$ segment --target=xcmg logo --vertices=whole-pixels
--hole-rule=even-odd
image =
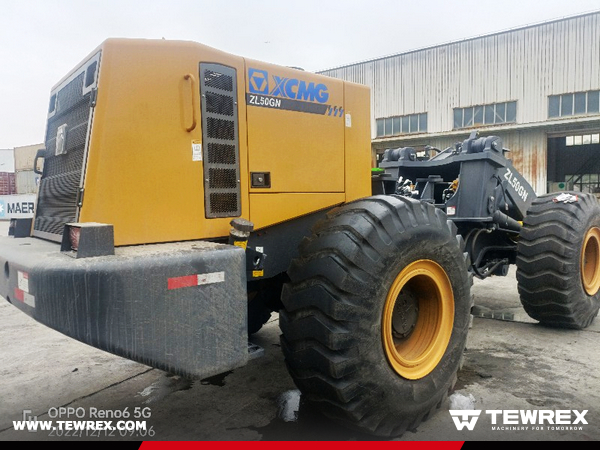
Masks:
[[[329,94],[327,86],[322,83],[309,82],[294,78],[289,78],[273,75],[270,78],[268,72],[264,70],[249,68],[248,74],[249,78],[249,91],[250,93],[295,100],[323,103],[326,103],[329,99]]]

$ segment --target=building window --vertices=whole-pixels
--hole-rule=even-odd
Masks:
[[[581,135],[573,136],[566,136],[566,146],[572,146],[583,145],[596,144],[600,143],[600,134],[596,133],[596,134]]]
[[[588,91],[586,92],[580,92],[549,96],[548,107],[548,118],[565,117],[576,115],[595,114],[600,113],[600,91]]]
[[[416,114],[401,116],[396,116],[376,119],[376,129],[377,137],[384,137],[403,134],[425,132],[427,131],[427,113],[419,113],[421,114]]]
[[[473,106],[462,108],[454,108],[454,129],[466,128],[484,125],[491,125],[509,123],[516,123],[516,115],[517,101],[506,102],[484,105]]]

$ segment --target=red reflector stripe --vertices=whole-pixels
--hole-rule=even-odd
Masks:
[[[188,275],[190,276],[177,277],[168,279],[168,290],[176,289],[181,288],[193,286],[198,286],[198,275]]]
[[[15,297],[16,299],[22,302],[24,302],[24,291],[20,289],[16,288],[14,289]]]

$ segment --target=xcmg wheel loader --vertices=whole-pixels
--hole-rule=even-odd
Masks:
[[[380,174],[371,175],[369,91],[365,86],[235,56],[192,42],[108,39],[51,90],[44,150],[36,156],[36,168],[42,173],[34,221],[15,221],[9,237],[0,239],[0,295],[34,319],[73,338],[103,350],[182,376],[205,378],[245,365],[252,356],[247,335],[259,331],[272,311],[280,311],[281,342],[289,372],[306,399],[335,421],[371,434],[390,437],[416,427],[442,405],[457,376],[470,323],[472,275],[504,274],[507,264],[518,262],[520,291],[528,311],[543,322],[569,326],[587,326],[598,306],[600,236],[596,202],[584,195],[567,204],[538,199],[505,158],[497,138],[473,139],[431,161],[419,161],[408,148],[390,152]],[[520,187],[503,173],[502,167],[515,176]],[[400,176],[413,178],[416,184],[399,182]],[[543,278],[537,277],[538,266],[545,266]],[[463,191],[476,197],[463,201]]]

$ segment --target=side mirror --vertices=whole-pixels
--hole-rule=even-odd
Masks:
[[[34,161],[34,165],[33,169],[36,174],[42,175],[43,173],[45,154],[46,149],[41,149],[37,151]],[[40,166],[38,166],[38,162],[41,158],[42,161]]]

